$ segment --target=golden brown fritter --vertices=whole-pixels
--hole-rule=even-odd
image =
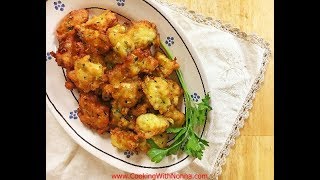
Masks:
[[[84,45],[77,36],[74,31],[73,34],[71,32],[68,36],[64,36],[64,37],[60,39],[59,46],[59,47],[56,53],[52,52],[51,53],[58,65],[68,70],[72,70],[74,67],[74,62],[85,55],[85,47]]]
[[[177,106],[179,101],[179,96],[181,96],[182,92],[183,92],[179,85],[175,82],[173,80],[162,78],[164,77],[156,77],[150,78],[152,77],[147,76],[142,84],[143,91],[148,99],[148,100],[155,110],[160,110],[158,111],[162,114],[168,111],[169,107],[173,105],[173,106]]]
[[[117,19],[116,15],[109,10],[105,10],[100,16],[95,16],[90,19],[85,23],[76,25],[75,28],[79,36],[86,45],[87,49],[86,50],[91,53],[96,54],[104,54],[109,51],[111,45],[106,31],[109,27],[113,26],[117,21]]]
[[[179,64],[175,61],[177,60],[171,60],[164,55],[164,54],[160,52],[156,52],[155,57],[158,61],[159,63],[159,67],[160,76],[167,77],[171,75],[173,71],[179,69]]]
[[[90,54],[90,58],[89,60],[90,62],[98,64],[98,63],[102,65],[104,67],[106,67],[106,62],[105,64],[104,56],[99,54]],[[105,71],[105,68],[104,69]]]
[[[151,138],[160,148],[165,148],[167,146],[167,142],[169,137],[167,133],[165,131],[164,133],[156,135]]]
[[[185,115],[175,107],[173,106],[171,106],[168,111],[163,114],[163,116],[173,119],[174,123],[171,125],[174,127],[182,127],[182,126],[185,122]]]
[[[105,32],[100,31],[87,28],[81,25],[78,25],[74,28],[76,29],[81,40],[86,44],[87,50],[89,52],[95,54],[103,54],[109,51],[111,45],[107,36]]]
[[[112,96],[112,93],[114,90],[113,86],[110,84],[104,83],[106,84],[102,84],[101,87],[102,87],[101,90],[101,94],[102,98],[104,101],[108,101],[111,100]]]
[[[176,108],[179,102],[179,98],[182,96],[183,92],[182,88],[180,87],[178,83],[170,79],[167,79],[167,80],[169,87],[170,91],[169,96],[171,102]]]
[[[150,74],[157,68],[159,63],[158,62],[151,54],[150,50],[145,50],[137,49],[133,51],[133,52],[128,58],[128,59],[126,63],[129,70],[128,70],[131,77],[134,76],[138,75],[139,73],[143,73]]]
[[[118,54],[113,51],[110,51],[110,53],[109,51],[105,57],[105,62],[110,63],[112,64],[110,65],[120,64],[124,63],[125,58],[121,58]]]
[[[112,103],[111,112],[111,121],[110,125],[113,127],[119,127],[122,129],[131,129],[133,130],[135,128],[136,120],[133,116],[128,114],[129,108],[121,107],[119,107],[117,103],[113,101]]]
[[[162,133],[169,127],[170,123],[173,123],[173,120],[170,118],[165,117],[161,115],[157,115],[150,113],[146,113],[148,114],[143,114],[138,117],[136,121],[136,125],[135,130],[140,135],[146,139],[148,139],[154,136]]]
[[[128,32],[127,34],[129,35],[134,43],[135,49],[142,48],[140,49],[145,49],[151,46],[152,45],[158,45],[158,35],[156,27],[156,25],[148,21],[136,21],[138,22],[133,22],[131,26],[129,27]]]
[[[113,27],[108,29],[107,33],[111,43],[114,51],[121,57],[124,58],[130,54],[134,49],[139,49],[137,48],[145,49],[151,46],[152,45],[159,44],[159,40],[156,27],[154,24],[147,21],[140,21],[136,22],[133,22],[131,26],[129,27],[119,24]]]
[[[140,99],[143,95],[143,93],[141,89],[141,80],[139,79],[135,79],[137,80],[133,80],[125,82],[120,83],[119,86],[115,86],[113,89],[112,95],[113,99],[118,105],[120,107],[130,108],[135,106]]]
[[[101,31],[99,32],[106,32],[108,28],[114,26],[117,22],[118,20],[115,13],[114,13],[109,10],[105,10],[103,13],[97,16],[94,16],[92,17],[85,23],[82,25],[89,29]]]
[[[69,13],[63,18],[56,31],[57,33],[57,38],[60,43],[61,38],[62,39],[66,37],[64,36],[69,36],[75,34],[74,26],[84,23],[88,21],[89,15],[88,11],[84,9],[78,9],[80,10],[76,10],[72,11]]]
[[[167,142],[169,137],[167,133],[164,132],[164,133],[157,135],[156,135],[150,138],[161,148],[165,148],[167,146]],[[137,147],[138,151],[146,152],[150,149],[150,145],[147,143],[146,139],[141,139],[141,143],[140,141],[138,148]]]
[[[98,98],[97,96],[92,93],[80,93],[78,115],[82,123],[97,131],[99,134],[103,134],[108,129],[109,119],[109,107],[101,102]]]
[[[124,63],[116,65],[113,69],[108,72],[108,78],[110,83],[114,85],[117,85],[122,82],[129,78],[132,78],[139,75],[139,73],[143,73],[150,74],[155,70],[158,65],[158,61],[154,58],[151,55],[151,54],[150,50],[145,50],[137,49],[130,55],[129,55]]]
[[[113,49],[121,58],[124,58],[135,49],[134,44],[134,43],[130,37],[126,34],[127,30],[127,27],[123,25],[119,24],[116,25],[112,27],[107,30],[107,34]]]
[[[110,131],[111,137],[111,141],[112,145],[116,147],[121,150],[125,150],[136,151],[138,147],[141,140],[137,134],[131,131],[128,131],[122,130],[119,128],[115,128]]]
[[[131,108],[130,113],[131,114],[136,117],[141,116],[139,115],[145,114],[151,110],[152,108],[153,110],[153,108],[144,95],[142,98],[142,101],[135,106],[136,107]]]
[[[147,143],[146,139],[142,139],[140,143],[139,144],[138,149],[137,147],[138,151],[145,152],[145,153],[150,149],[150,145]]]
[[[94,63],[90,61],[90,55],[88,55],[84,57],[75,62],[75,66],[73,70],[67,73],[68,78],[72,81],[79,90],[85,92],[93,91],[100,87],[100,85],[104,83],[106,80],[104,76],[104,71],[105,67],[104,67],[99,63]]]
[[[148,100],[155,110],[160,110],[158,111],[162,114],[168,110],[168,109],[172,104],[170,97],[170,86],[168,82],[165,78],[160,77],[156,77],[152,78],[147,76],[144,81],[142,85],[143,91],[148,99]]]

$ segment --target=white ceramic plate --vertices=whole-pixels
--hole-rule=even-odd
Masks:
[[[55,35],[55,31],[58,24],[65,15],[71,11],[76,9],[87,8],[95,9],[100,8],[105,9],[109,9],[124,17],[134,20],[148,20],[156,24],[161,40],[165,42],[177,58],[193,100],[196,102],[202,98],[207,91],[207,84],[206,79],[203,75],[203,70],[191,45],[185,37],[178,25],[161,9],[159,4],[151,0],[90,0],[48,0],[46,4],[46,78],[46,93],[47,103],[50,109],[57,120],[69,135],[81,146],[89,152],[104,161],[122,170],[133,173],[137,173],[141,172],[145,173],[168,172],[172,172],[180,170],[190,164],[195,159],[183,153],[167,157],[157,164],[150,161],[149,157],[143,153],[135,154],[128,152],[118,150],[111,145],[108,132],[104,136],[99,135],[83,125],[77,116],[78,100],[78,93],[75,91],[69,91],[64,87],[65,77],[65,73],[63,69],[57,65],[53,57],[50,56],[49,52],[57,50],[58,44]]]

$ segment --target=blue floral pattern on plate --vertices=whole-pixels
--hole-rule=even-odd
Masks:
[[[65,3],[64,5],[61,1],[57,1],[53,3],[54,5],[55,10],[58,10],[63,11],[65,7]]]
[[[134,155],[135,154],[131,151],[127,150],[124,152],[124,154],[127,158],[131,158],[129,157]]]
[[[198,102],[199,98],[200,100],[200,95],[196,94],[198,93],[195,93],[191,94],[191,97],[193,101]]]
[[[124,6],[125,4],[125,0],[115,0],[117,1],[117,5],[120,6]]]
[[[164,42],[169,46],[170,46],[174,44],[174,37],[167,37],[166,41]]]
[[[79,111],[77,110],[73,110],[75,111],[71,111],[69,115],[69,119],[77,119],[78,117],[77,112]]]
[[[46,61],[53,59],[52,58],[51,54],[48,52],[47,51],[46,57]]]

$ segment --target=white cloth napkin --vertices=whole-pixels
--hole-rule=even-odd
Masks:
[[[221,172],[221,168],[229,151],[230,146],[234,144],[235,137],[239,135],[239,130],[243,125],[244,121],[248,116],[248,111],[252,106],[251,102],[263,79],[263,76],[270,52],[268,45],[264,40],[253,35],[248,35],[232,27],[223,25],[219,22],[202,16],[183,8],[168,4],[157,0],[157,2],[162,4],[162,8],[169,13],[184,30],[187,37],[191,41],[199,56],[208,80],[213,109],[209,115],[209,119],[204,134],[205,139],[209,141],[209,147],[207,147],[202,160],[197,159],[186,168],[177,173],[209,174],[211,179],[216,178]],[[48,180],[53,179],[60,179],[64,180],[75,179],[79,180],[84,179],[104,180],[111,179],[111,174],[123,174],[126,173],[102,161],[89,153],[73,141],[54,118],[47,107],[46,114],[46,176]]]

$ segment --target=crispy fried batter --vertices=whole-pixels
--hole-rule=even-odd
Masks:
[[[112,92],[114,91],[113,86],[110,84],[105,84],[101,85],[102,87],[101,91],[103,92],[101,92],[102,98],[103,100],[107,101],[111,100],[112,96]]]
[[[169,138],[167,133],[165,131],[164,133],[156,135],[151,138],[160,148],[165,148],[167,145],[168,138]]]
[[[76,31],[77,29],[78,34],[82,41],[86,43],[87,51],[94,54],[103,54],[109,51],[111,45],[107,36],[105,32],[91,29],[84,27],[86,26],[80,25],[75,26]]]
[[[140,139],[138,135],[131,131],[126,131],[122,130],[119,128],[115,128],[110,131],[111,137],[111,141],[112,145],[116,147],[121,150],[125,150],[136,151],[136,150],[138,147],[141,140]]]
[[[147,142],[146,139],[142,139],[142,142],[140,142],[138,147],[138,151],[141,151],[146,153],[150,148],[150,146]]]
[[[156,27],[154,24],[147,21],[139,21],[137,22],[133,22],[131,26],[129,28],[124,25],[119,24],[113,27],[108,29],[107,33],[111,43],[114,51],[120,55],[120,57],[124,58],[130,54],[134,49],[139,49],[137,48],[145,49],[149,47],[154,44],[159,44],[159,41],[157,32]]]
[[[132,115],[128,115],[128,112],[129,108],[122,108],[117,105],[117,103],[113,102],[112,101],[111,116],[111,125],[114,127],[119,127],[122,129],[134,129],[136,122],[136,121]]]
[[[144,49],[151,46],[151,45],[159,43],[155,41],[157,41],[158,32],[157,34],[157,32],[156,25],[148,21],[136,21],[138,22],[133,22],[129,29],[128,30],[128,34],[134,42],[135,48],[139,48]]]
[[[145,79],[143,84],[142,85],[143,91],[151,104],[155,110],[160,110],[158,111],[162,114],[168,110],[168,109],[172,104],[170,98],[170,86],[168,82],[165,78],[158,77],[150,78],[148,75]]]
[[[168,138],[169,138],[167,133],[164,132],[164,133],[157,135],[156,135],[150,138],[161,148],[165,148],[167,145]],[[150,148],[150,146],[147,142],[146,139],[142,139],[140,143],[139,142],[138,150],[143,152],[147,152]]]
[[[78,35],[74,34],[71,33],[67,36],[62,37],[59,42],[59,47],[56,53],[52,52],[51,53],[52,56],[56,58],[55,59],[58,65],[68,70],[72,70],[74,67],[74,62],[85,55],[85,47],[84,45],[77,36]]]
[[[118,20],[115,14],[109,10],[105,10],[103,13],[97,16],[94,16],[85,23],[83,25],[87,28],[100,31],[102,32],[106,32],[106,30],[110,27],[114,26],[117,22]]]
[[[108,128],[109,120],[109,107],[101,102],[98,98],[97,96],[92,93],[80,93],[78,115],[82,123],[97,131],[99,134],[103,134]]]
[[[132,80],[127,82],[123,82],[118,86],[114,87],[114,89],[112,93],[112,96],[114,100],[118,105],[120,107],[130,108],[135,106],[140,99],[143,95],[143,93],[141,89],[141,80],[139,79],[135,79],[137,80]]]
[[[143,73],[150,74],[155,70],[159,63],[158,62],[155,58],[151,56],[151,52],[148,50],[146,50],[142,51],[141,49],[137,49],[128,57],[127,64],[129,70],[130,76],[135,76],[139,74],[139,73]]]
[[[177,107],[171,106],[168,111],[163,114],[163,116],[170,118],[174,120],[174,123],[171,125],[174,127],[182,127],[182,126],[185,122],[185,115],[176,108]]]
[[[80,10],[76,10],[72,11],[69,13],[63,18],[56,31],[57,33],[57,37],[58,41],[59,41],[67,36],[69,36],[75,34],[74,26],[87,22],[85,21],[88,21],[89,15],[88,11],[84,9],[78,9]]]
[[[151,105],[145,96],[144,97],[143,95],[142,100],[139,104],[138,103],[135,107],[131,108],[130,113],[131,114],[136,117],[141,116],[139,115],[145,114],[149,111],[151,110],[149,109],[153,109]]]
[[[160,76],[167,77],[171,75],[173,71],[178,69],[179,68],[179,64],[175,61],[177,60],[171,60],[165,56],[165,55],[160,52],[156,52],[155,57],[157,59],[159,63],[159,67],[158,67],[160,72]]]
[[[128,78],[132,78],[143,72],[144,73],[150,74],[155,70],[158,65],[158,61],[154,58],[151,55],[151,51],[147,50],[142,51],[141,49],[137,49],[126,59],[125,63],[116,65],[108,74],[109,82],[114,85],[118,85],[120,83],[124,81]]]
[[[113,51],[110,51],[105,57],[105,62],[110,63],[114,65],[117,64],[121,64],[123,63],[125,59],[120,57],[118,54]]]
[[[118,25],[112,27],[108,29],[107,34],[114,51],[115,52],[122,58],[125,58],[131,51],[135,49],[134,44],[134,43],[130,37],[126,34],[127,28],[126,26],[118,24]]]
[[[90,62],[90,55],[88,55],[76,61],[74,70],[70,71],[67,75],[70,80],[75,84],[78,89],[84,92],[87,92],[96,90],[105,80],[103,74],[104,76],[104,71],[105,67],[103,67],[100,63],[96,63]]]
[[[178,83],[170,79],[167,79],[167,80],[169,87],[170,91],[169,96],[170,99],[172,104],[173,104],[176,108],[179,102],[179,96],[180,98],[183,93],[183,92],[182,88],[178,85]]]
[[[155,135],[163,133],[169,126],[170,124],[169,122],[173,123],[173,120],[170,118],[165,117],[161,115],[157,115],[149,113],[145,114],[143,114],[138,117],[136,121],[136,124],[135,131],[143,137],[147,139],[148,139],[154,136]]]

